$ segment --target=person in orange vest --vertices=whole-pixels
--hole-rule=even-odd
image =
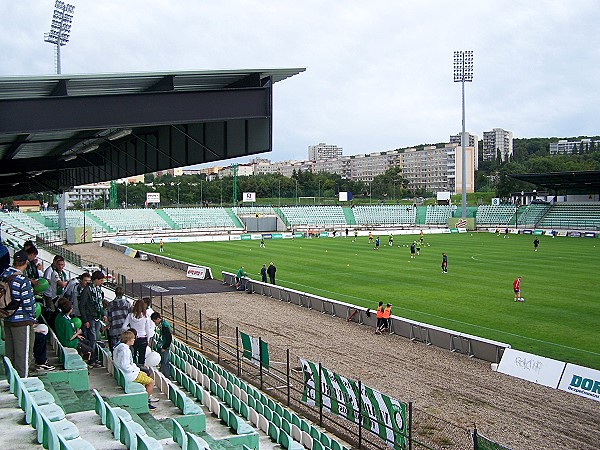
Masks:
[[[387,329],[389,329],[389,320],[391,316],[391,309],[392,305],[388,303],[384,309],[383,310],[382,326],[380,331],[382,332]]]
[[[381,334],[382,325],[383,321],[383,313],[384,311],[383,302],[380,301],[378,306],[376,310],[376,316],[377,320],[376,325],[376,334]]]

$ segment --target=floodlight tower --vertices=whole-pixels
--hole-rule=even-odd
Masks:
[[[50,32],[44,34],[44,41],[55,45],[56,68],[57,74],[61,74],[61,68],[60,47],[66,45],[69,40],[70,31],[75,5],[67,4],[64,1],[56,0],[51,25]]]
[[[462,88],[462,133],[461,137],[462,157],[462,200],[461,204],[462,212],[461,216],[464,220],[466,217],[466,153],[465,110],[465,92],[464,83],[473,81],[473,51],[454,51],[454,82],[461,82]]]

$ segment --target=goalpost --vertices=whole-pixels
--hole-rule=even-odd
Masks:
[[[303,197],[298,197],[298,204],[301,205],[315,205],[316,203],[316,197],[312,196],[307,196]],[[304,201],[305,203],[302,202]]]

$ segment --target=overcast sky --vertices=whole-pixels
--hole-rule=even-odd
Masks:
[[[483,0],[472,1],[418,0],[409,1],[243,0],[67,0],[76,7],[69,44],[62,48],[62,74],[87,74],[92,73],[305,67],[307,71],[274,85],[274,150],[264,156],[274,161],[307,158],[307,146],[323,142],[343,147],[345,155],[375,152],[427,143],[445,142],[461,129],[461,83],[453,83],[453,51],[474,50],[474,81],[466,84],[466,130],[481,137],[484,131],[497,127],[512,131],[515,137],[536,137],[597,135],[600,115],[600,2],[596,0],[511,1]],[[3,0],[0,4],[2,31],[0,38],[0,76],[54,74],[54,47],[43,40],[43,34],[49,30],[54,0]]]

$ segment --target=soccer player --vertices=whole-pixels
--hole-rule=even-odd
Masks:
[[[388,239],[388,246],[393,247],[393,236],[391,233]]]
[[[379,249],[380,241],[378,236],[375,240],[375,245],[374,250],[378,250]]]
[[[534,251],[537,252],[539,244],[539,239],[536,237],[533,242],[534,247]]]
[[[358,232],[355,228],[354,233],[354,238],[352,242],[355,242],[357,240]]]
[[[517,302],[523,302],[525,298],[521,298],[520,288],[521,276],[519,276],[514,280],[513,284],[514,296],[515,294],[514,301]]]
[[[411,259],[415,258],[416,245],[416,241],[413,241],[413,242],[410,247],[410,249]]]
[[[442,253],[442,266],[441,264],[442,269],[442,273],[447,273],[447,257],[446,253]]]
[[[368,243],[373,243],[373,237],[372,232],[369,232],[369,236]]]
[[[261,235],[261,241],[259,247],[261,248],[265,248],[264,237],[265,236]]]
[[[164,250],[164,243],[162,237],[159,242],[159,252],[161,252],[161,254]]]

